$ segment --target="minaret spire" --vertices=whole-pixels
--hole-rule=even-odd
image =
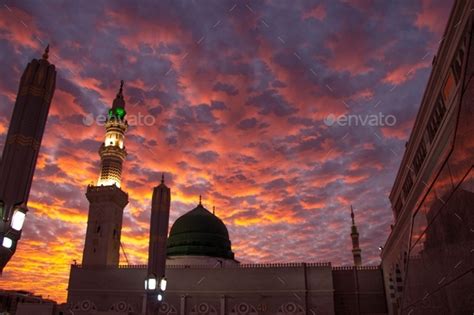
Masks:
[[[164,173],[162,173],[161,182],[161,184],[164,184]]]
[[[355,217],[352,205],[351,206],[351,216],[352,222],[351,231],[352,247],[353,247],[352,251],[354,263],[355,266],[359,266],[362,264],[361,255],[361,250],[359,246],[359,234],[357,228],[355,224]]]
[[[49,54],[49,47],[50,47],[48,43],[47,47],[46,47],[44,52],[42,56],[42,59],[47,60],[48,60]]]
[[[119,92],[118,92],[117,96],[123,98],[123,90],[124,80],[121,80]]]
[[[354,216],[355,218],[354,214],[352,204],[351,207],[351,211],[352,225],[355,225],[355,223]]]

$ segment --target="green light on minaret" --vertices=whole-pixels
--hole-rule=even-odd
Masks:
[[[108,114],[109,119],[114,117],[120,119],[118,120],[123,120],[126,114],[126,111],[122,108],[116,108],[114,109],[109,109]]]
[[[115,110],[115,114],[117,118],[122,119],[123,119],[126,113],[124,109],[122,108],[116,108]]]

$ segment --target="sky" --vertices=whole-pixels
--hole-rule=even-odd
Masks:
[[[163,174],[172,194],[170,225],[181,215],[194,208],[202,195],[204,206],[211,210],[215,205],[217,214],[228,227],[236,259],[244,263],[293,262],[330,262],[334,265],[352,264],[350,229],[350,205],[354,206],[364,264],[379,264],[379,249],[388,236],[393,218],[388,198],[431,70],[431,63],[440,43],[452,4],[452,0],[381,1],[369,0],[309,1],[95,1],[3,2],[0,9],[0,144],[2,149],[16,97],[20,76],[31,58],[40,58],[47,43],[51,45],[49,61],[57,67],[56,91],[52,102],[28,204],[30,210],[17,251],[0,280],[0,288],[28,290],[64,303],[70,266],[73,261],[81,262],[89,206],[85,196],[87,184],[96,184],[99,173],[99,148],[105,133],[100,120],[111,105],[122,79],[129,123],[125,143],[128,155],[124,165],[122,189],[128,193],[130,201],[124,212],[122,242],[130,264],[145,264],[147,259],[151,193]]]

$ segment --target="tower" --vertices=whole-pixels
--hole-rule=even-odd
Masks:
[[[161,184],[154,188],[152,198],[152,205],[150,223],[149,252],[148,261],[148,273],[153,274],[158,277],[164,277],[166,254],[166,244],[169,224],[170,204],[170,188],[167,187],[164,182],[164,176],[162,176]]]
[[[55,66],[48,61],[49,44],[41,59],[33,59],[27,66],[21,78],[16,101],[7,135],[0,166],[0,274],[16,250],[17,243],[20,238],[27,210],[27,203],[40,147],[52,98],[55,90],[56,74]]]
[[[360,266],[362,263],[361,253],[361,249],[359,247],[359,234],[357,228],[355,224],[355,218],[352,206],[351,204],[351,213],[352,223],[351,230],[352,248],[353,246],[352,252],[355,266]]]
[[[85,244],[83,254],[83,265],[104,266],[117,266],[119,262],[120,242],[123,214],[124,207],[128,204],[128,194],[121,190],[121,185],[122,165],[126,155],[126,151],[124,145],[124,135],[127,129],[128,125],[125,119],[125,103],[123,95],[123,81],[121,81],[120,89],[113,103],[112,107],[108,112],[108,116],[105,126],[106,130],[105,139],[99,150],[99,154],[101,159],[100,168],[100,173],[97,186],[89,185],[87,189],[86,196],[90,204],[89,211]]]
[[[164,175],[162,175],[161,183],[153,189],[151,214],[150,223],[149,252],[148,259],[148,273],[146,281],[147,295],[147,314],[153,314],[157,306],[155,301],[162,301],[165,288],[162,287],[162,282],[166,287],[165,273],[167,250],[167,239],[169,222],[170,206],[170,189],[164,184]]]

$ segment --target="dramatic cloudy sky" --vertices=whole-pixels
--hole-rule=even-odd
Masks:
[[[64,302],[70,263],[74,260],[81,261],[88,207],[84,193],[87,185],[97,180],[99,161],[98,150],[105,129],[90,120],[105,113],[116,93],[121,79],[126,80],[124,92],[131,126],[126,137],[128,156],[125,163],[123,189],[129,193],[130,203],[125,210],[122,240],[131,264],[145,263],[147,258],[147,238],[152,188],[159,183],[161,171],[172,190],[171,222],[196,205],[200,193],[206,207],[216,206],[217,215],[228,225],[236,258],[243,262],[331,261],[336,265],[351,264],[350,205],[354,206],[359,229],[364,263],[377,265],[379,247],[388,235],[392,218],[388,196],[431,69],[431,62],[441,40],[452,2],[447,0],[393,1],[361,0],[329,1],[269,1],[249,2],[233,1],[159,1],[137,3],[129,1],[3,2],[0,8],[0,130],[2,148],[15,99],[20,76],[29,60],[40,56],[47,42],[51,44],[50,61],[57,66],[57,85],[38,162],[29,203],[30,210],[19,249],[2,276],[0,287],[8,289],[27,289]],[[362,126],[360,122],[371,115],[391,118]],[[350,126],[332,120],[341,115],[353,117]]]

